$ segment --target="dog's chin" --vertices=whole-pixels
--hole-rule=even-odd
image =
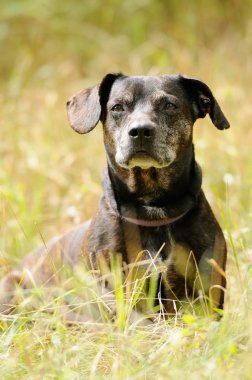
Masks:
[[[143,170],[147,170],[151,168],[156,168],[158,169],[166,167],[170,165],[171,161],[167,162],[161,162],[154,158],[144,152],[142,154],[142,152],[135,155],[134,155],[127,159],[121,159],[117,160],[117,163],[122,167],[129,170],[137,167],[142,169]]]

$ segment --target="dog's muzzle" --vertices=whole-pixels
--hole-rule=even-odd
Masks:
[[[143,169],[147,169],[151,167],[160,167],[159,160],[155,156],[153,147],[155,136],[155,126],[150,123],[135,123],[128,129],[128,143],[129,147],[126,155],[127,157],[126,162],[122,166],[129,168],[137,167],[141,167]]]

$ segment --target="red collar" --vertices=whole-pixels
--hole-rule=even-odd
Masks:
[[[159,227],[169,225],[179,220],[184,216],[186,215],[189,210],[186,211],[180,215],[176,216],[178,217],[159,219],[161,220],[150,220],[138,219],[127,217],[120,215],[120,218],[124,221],[126,221],[133,224],[144,227]]]

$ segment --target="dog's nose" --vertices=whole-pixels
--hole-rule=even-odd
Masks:
[[[129,133],[130,138],[137,140],[137,139],[142,141],[152,138],[154,134],[154,126],[153,126],[149,124],[144,124],[146,125],[141,125],[134,127],[131,128],[128,133]]]

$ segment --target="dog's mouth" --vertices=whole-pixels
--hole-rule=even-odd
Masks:
[[[145,150],[138,150],[131,154],[126,163],[127,164],[123,166],[129,169],[131,169],[135,167],[139,167],[142,169],[146,170],[152,167],[159,168],[163,167],[163,164],[156,157]]]
[[[116,153],[115,158],[117,164],[123,168],[128,169],[132,169],[137,167],[142,169],[147,170],[151,168],[155,168],[157,169],[164,168],[168,166],[175,160],[176,156],[175,152],[167,150],[165,154],[161,154],[157,149],[143,149],[142,147],[139,149],[124,149],[120,146]]]

